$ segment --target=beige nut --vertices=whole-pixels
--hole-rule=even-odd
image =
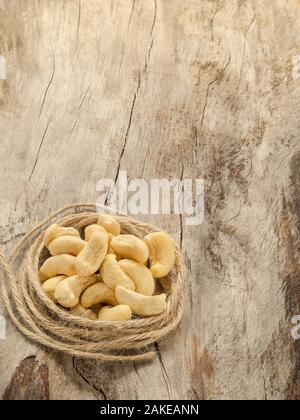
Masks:
[[[76,263],[76,257],[70,255],[64,254],[51,257],[44,262],[39,271],[39,275],[41,282],[54,277],[58,275],[74,276],[73,275],[77,274]]]
[[[55,239],[49,244],[48,248],[52,256],[63,254],[69,254],[75,256],[77,256],[87,244],[87,242],[83,240],[79,237],[71,236],[62,236]]]
[[[126,259],[131,259],[141,264],[145,264],[149,256],[149,252],[146,244],[140,239],[132,235],[120,235],[115,237],[111,241],[111,247],[116,254]]]
[[[60,282],[56,288],[55,293],[55,298],[60,305],[66,308],[70,308],[75,307],[79,303],[80,297],[83,291],[96,282],[96,277],[95,275],[87,277],[82,277],[75,275],[64,280]]]
[[[55,292],[56,288],[61,281],[67,278],[66,276],[62,275],[61,275],[47,280],[43,283],[42,288],[44,291],[52,301],[56,302],[55,296]]]
[[[171,270],[174,267],[176,259],[174,243],[172,239],[167,233],[163,232],[155,232],[146,236],[144,240],[147,245],[149,250],[150,270],[152,274],[156,278],[161,278],[167,275]]]
[[[100,310],[98,314],[98,320],[105,321],[119,321],[130,320],[132,317],[132,312],[131,308],[127,305],[118,305],[114,307],[109,306],[105,306],[101,309]]]
[[[155,289],[155,280],[152,275],[149,269],[143,265],[139,264],[132,260],[127,259],[123,259],[118,262],[119,265],[122,270],[135,284],[136,288],[136,292],[148,296],[153,296]]]
[[[115,256],[116,260],[119,261],[123,259],[123,258],[115,253],[111,250],[109,250],[108,253],[108,255],[112,255]]]
[[[87,244],[76,258],[76,265],[77,271],[80,276],[85,277],[95,273],[98,271],[107,253],[108,247],[108,243],[107,238],[105,234],[101,232],[97,232],[92,235],[89,242]]]
[[[72,308],[71,307],[71,312],[76,315],[79,315],[85,318],[92,319],[90,320],[95,320],[97,319],[97,315],[91,310],[83,307],[79,304]]]
[[[121,227],[118,221],[112,216],[107,214],[102,214],[104,215],[100,215],[98,219],[97,224],[103,226],[106,230],[108,232],[114,235],[115,236],[120,235],[121,229]]]
[[[152,296],[145,296],[125,288],[121,286],[117,286],[116,291],[116,297],[119,303],[119,304],[128,305],[131,309],[134,314],[142,317],[146,317],[158,315],[164,312],[166,308],[166,295],[164,294]]]
[[[96,283],[90,287],[86,289],[81,298],[81,305],[86,308],[90,308],[94,305],[100,303],[104,303],[115,306],[119,304],[115,296],[115,293],[113,289],[109,288],[106,284],[102,283]]]
[[[105,228],[97,224],[93,224],[86,227],[85,232],[85,241],[87,241],[88,242],[93,234],[101,232],[105,234],[109,241],[109,234],[105,229]]]
[[[61,236],[69,236],[80,237],[79,231],[74,228],[70,227],[63,227],[56,225],[58,224],[53,224],[45,231],[44,238],[44,243],[47,248],[48,248],[49,244],[55,239]]]
[[[134,282],[123,272],[118,263],[114,254],[108,254],[105,258],[101,267],[100,272],[104,283],[111,288],[114,289],[119,285],[121,285],[131,290],[135,290],[136,288]]]

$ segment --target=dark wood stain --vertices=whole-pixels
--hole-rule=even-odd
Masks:
[[[3,400],[49,400],[49,372],[46,364],[39,364],[35,356],[26,357],[15,370],[9,384],[6,389],[3,396]]]
[[[198,399],[203,400],[207,399],[207,394],[205,386],[205,380],[208,380],[212,378],[214,374],[214,368],[213,363],[210,356],[207,348],[200,350],[198,342],[196,337],[194,335],[192,345],[192,352],[193,358],[191,363],[191,367],[192,389],[194,397]]]
[[[284,211],[282,219],[281,228],[282,238],[285,249],[285,261],[284,280],[286,308],[287,316],[291,318],[296,315],[300,315],[300,266],[299,262],[300,258],[300,152],[294,156],[291,162],[291,185],[292,197],[289,201],[283,194],[283,207]],[[294,342],[294,357],[296,358],[293,371],[289,382],[287,399],[296,400],[300,400],[300,340]]]

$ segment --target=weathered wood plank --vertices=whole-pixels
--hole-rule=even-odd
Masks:
[[[51,211],[71,202],[97,200],[96,183],[101,178],[118,179],[119,170],[127,170],[130,178],[204,178],[206,183],[206,211],[204,224],[199,227],[187,227],[179,216],[150,216],[146,219],[166,229],[181,242],[188,269],[185,299],[185,318],[176,332],[156,346],[157,357],[152,364],[133,364],[109,365],[73,359],[41,349],[24,339],[8,321],[7,340],[0,342],[0,394],[7,398],[137,398],[299,399],[299,343],[292,340],[290,318],[300,313],[299,276],[299,126],[298,117],[300,82],[292,79],[292,57],[300,53],[299,6],[296,0],[261,1],[135,0],[102,1],[90,0],[68,1],[0,0],[0,53],[7,58],[7,80],[0,82],[1,176],[1,241],[9,249],[15,240]],[[22,378],[29,365],[34,367],[35,374],[24,382]]]

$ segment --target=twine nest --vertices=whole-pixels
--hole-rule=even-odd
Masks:
[[[58,306],[49,299],[42,289],[37,270],[49,255],[43,244],[43,233],[48,226],[55,222],[62,226],[72,226],[80,231],[89,225],[97,222],[98,214],[94,204],[75,204],[66,207],[50,215],[47,219],[26,235],[17,245],[8,260],[0,251],[0,261],[6,277],[2,283],[2,293],[5,306],[12,320],[20,331],[26,336],[32,340],[55,350],[64,352],[73,356],[108,361],[131,360],[144,360],[151,359],[156,353],[152,351],[147,351],[147,347],[168,334],[177,326],[183,316],[183,288],[184,266],[180,250],[175,240],[176,258],[175,267],[167,277],[160,280],[161,287],[167,295],[167,310],[160,315],[148,318],[137,318],[130,321],[120,321],[114,322],[89,320],[73,314]],[[121,223],[122,233],[127,233],[142,237],[151,232],[158,231],[155,227],[138,221],[125,215],[119,215],[115,218]],[[69,216],[59,219],[59,216],[67,212],[72,212]],[[12,269],[13,264],[19,267],[14,276]],[[107,208],[103,206],[103,211],[113,213]]]

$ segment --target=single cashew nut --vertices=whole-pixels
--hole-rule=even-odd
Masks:
[[[66,276],[62,275],[63,276],[58,276],[47,280],[43,283],[42,288],[44,291],[53,302],[56,302],[55,296],[55,292],[56,288],[61,281],[67,278]]]
[[[49,244],[48,248],[52,256],[63,254],[69,254],[75,256],[77,256],[87,244],[87,242],[83,240],[79,237],[71,236],[62,236],[55,239]]]
[[[139,264],[132,260],[127,259],[123,259],[118,262],[119,265],[122,270],[135,284],[136,288],[136,292],[148,296],[153,296],[155,289],[155,280],[152,275],[149,269],[143,265]]]
[[[113,306],[118,305],[118,302],[115,295],[115,291],[107,286],[106,284],[102,283],[96,283],[90,287],[86,289],[81,298],[81,305],[86,308],[90,308],[94,305],[101,303],[105,303]]]
[[[121,285],[131,290],[136,290],[135,284],[122,270],[118,263],[114,254],[108,254],[105,258],[101,267],[100,272],[104,283],[111,288],[114,289],[119,285]]]
[[[149,252],[146,244],[140,239],[132,235],[120,235],[115,237],[111,241],[111,246],[114,252],[120,256],[126,259],[131,259],[141,264],[143,264],[147,261],[149,256]]]
[[[75,307],[79,303],[80,297],[83,291],[96,282],[96,277],[95,275],[87,277],[82,277],[75,275],[64,280],[60,282],[56,288],[55,293],[55,298],[60,305],[66,308],[70,308]]]
[[[119,304],[128,305],[132,310],[134,314],[142,317],[146,317],[158,315],[164,312],[166,308],[166,295],[164,294],[152,296],[145,296],[125,288],[121,286],[117,286],[116,291],[116,297],[119,303]]]
[[[174,267],[176,259],[174,242],[168,234],[164,232],[155,232],[146,236],[144,240],[148,247],[149,251],[150,266],[150,270],[152,274],[155,278],[161,278],[167,275],[171,270]]]
[[[107,214],[104,214],[99,216],[97,223],[105,228],[107,232],[111,233],[115,236],[120,235],[121,229],[121,227],[118,221],[112,216]]]
[[[101,232],[97,232],[92,235],[89,242],[87,244],[76,258],[76,265],[78,274],[83,277],[86,277],[97,272],[99,269],[107,253],[108,247],[108,243],[107,238],[105,234]]]
[[[71,312],[76,315],[79,315],[85,318],[92,319],[90,320],[95,320],[97,319],[97,315],[91,310],[83,307],[79,304],[72,308],[71,307]]]
[[[109,235],[105,228],[97,224],[93,224],[86,227],[85,232],[85,241],[89,242],[93,234],[101,232],[105,234],[109,240]]]
[[[41,282],[54,277],[58,275],[74,276],[77,272],[76,265],[76,257],[70,255],[63,254],[51,257],[44,262],[39,271],[39,275]]]
[[[45,231],[44,236],[44,243],[47,248],[50,243],[55,239],[61,236],[69,236],[80,237],[79,231],[74,228],[70,227],[61,227],[56,224],[53,224]]]
[[[131,308],[127,305],[118,305],[114,307],[106,306],[105,306],[100,310],[98,316],[98,320],[105,321],[117,321],[130,320],[132,317],[132,312]]]

